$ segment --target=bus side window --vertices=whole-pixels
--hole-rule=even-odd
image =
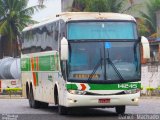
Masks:
[[[47,26],[48,32],[46,38],[45,43],[46,41],[46,48],[50,48],[50,50],[58,50],[58,31],[57,27],[58,27],[56,22],[53,23],[48,25]]]
[[[54,22],[41,27],[33,29],[34,30],[27,31],[23,33],[22,38],[23,39],[22,42],[22,53],[26,53],[25,54],[29,53],[33,53],[47,51],[55,50],[58,51],[58,47],[59,31],[59,21],[56,21]]]
[[[57,30],[55,30],[55,34],[54,37],[55,41],[58,41],[58,37],[59,31]]]

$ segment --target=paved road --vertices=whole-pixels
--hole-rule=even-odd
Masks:
[[[49,106],[49,108],[45,109],[33,109],[29,108],[28,104],[28,100],[24,99],[0,99],[0,120],[83,120],[107,120],[107,119],[111,120],[124,119],[128,119],[128,118],[117,116],[114,109],[113,108],[103,109],[82,109],[76,110],[71,112],[70,115],[64,116],[62,116],[58,115],[57,110],[57,108],[53,106]],[[129,117],[131,118],[129,119],[135,119],[135,114],[160,114],[160,99],[141,99],[140,101],[140,105],[138,106],[128,106],[126,109],[126,116]],[[8,118],[13,118],[11,119],[6,119]],[[131,115],[134,114],[134,117]],[[160,120],[160,116],[158,116],[159,118]]]

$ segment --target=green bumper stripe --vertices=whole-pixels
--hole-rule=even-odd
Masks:
[[[77,90],[78,88],[76,84],[67,84],[66,86],[67,90]]]
[[[90,88],[89,90],[127,90],[132,89],[141,88],[141,83],[122,83],[118,84],[88,84]],[[67,84],[66,86],[67,90],[78,90],[78,86],[77,85],[78,83],[74,84]],[[87,85],[86,83],[85,85]]]

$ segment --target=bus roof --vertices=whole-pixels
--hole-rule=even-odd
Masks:
[[[76,20],[104,20],[102,19],[107,20],[130,20],[134,21],[133,20],[135,21],[134,17],[131,16],[131,15],[116,13],[111,13],[103,12],[105,13],[95,12],[65,12],[67,13],[62,13],[56,16],[58,17],[62,17],[65,21]]]
[[[31,25],[23,29],[25,30],[22,31],[27,31],[33,29],[44,25],[47,24],[51,23],[60,19],[63,19],[65,22],[75,20],[75,21],[78,20],[121,20],[136,21],[134,17],[130,15],[117,13],[108,13],[92,12],[63,12],[65,13],[61,13],[57,15],[55,16],[57,17],[54,17],[47,19],[46,20],[41,22],[37,24]]]

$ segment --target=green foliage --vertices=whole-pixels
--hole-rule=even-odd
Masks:
[[[22,91],[22,88],[8,88],[4,89],[6,92],[17,92]]]
[[[3,94],[14,95],[18,94],[22,94],[22,88],[6,88],[4,89],[3,90]]]
[[[140,19],[141,20],[137,20],[138,30],[138,31],[141,37],[142,36],[147,36],[149,33],[149,29],[146,27],[145,22],[144,20]]]
[[[89,4],[87,4],[85,11],[96,12],[117,12],[121,11],[124,3],[124,0],[88,0]]]
[[[77,11],[92,12],[108,12],[123,13],[131,13],[133,11],[135,12],[140,6],[141,8],[141,4],[132,4],[134,3],[130,0],[74,0],[72,7],[72,11]],[[126,7],[127,6],[129,7]]]
[[[147,27],[143,24],[138,24],[138,31],[141,37],[142,36],[148,36],[149,33]]]
[[[141,90],[145,89],[143,88],[145,87],[141,86]]]
[[[26,8],[29,0],[0,0],[0,34],[8,37],[8,39],[12,40],[16,40],[23,28],[30,24],[32,24],[36,22],[37,21],[32,20],[31,17],[35,12],[42,8],[44,8],[44,5],[38,5]]]
[[[157,28],[156,23],[156,11],[160,10],[160,0],[150,0],[147,4],[146,2],[147,13],[141,12],[140,12],[142,17],[144,18],[146,27],[148,27],[150,31],[150,34],[149,35],[156,33]]]
[[[126,3],[126,0],[74,0],[74,4],[73,9],[74,7],[73,11],[75,11],[76,8],[80,10],[79,11],[95,12],[118,12],[122,11],[123,7],[124,7],[124,3]]]
[[[147,87],[146,89],[147,91],[151,91],[155,90],[155,88],[151,87]]]

